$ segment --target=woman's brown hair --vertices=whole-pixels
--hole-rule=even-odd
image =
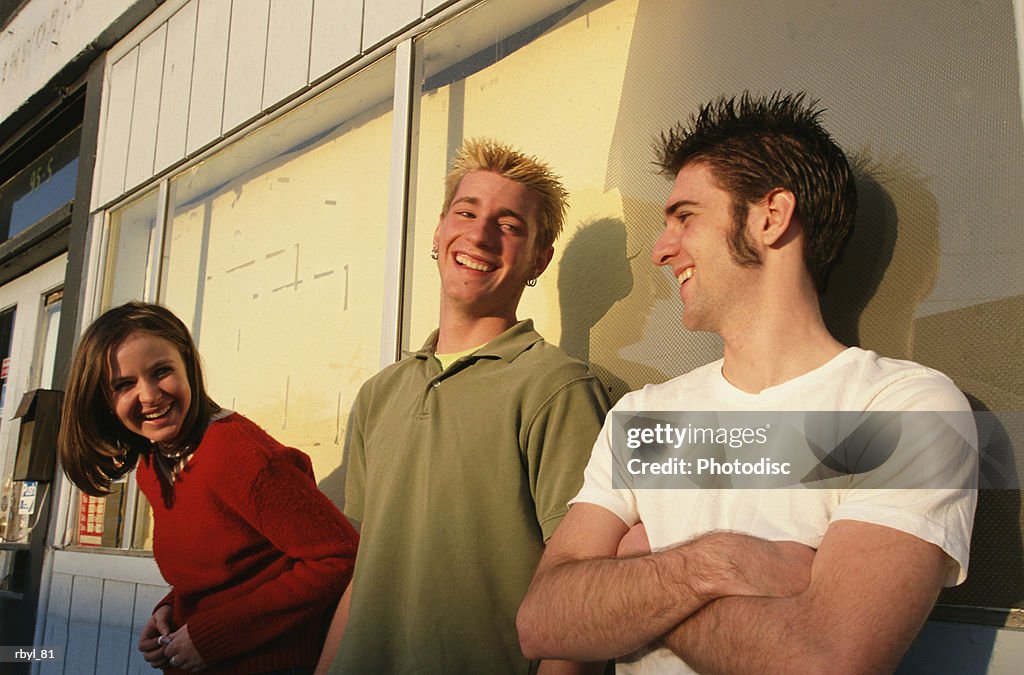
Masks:
[[[211,415],[221,409],[206,393],[199,354],[187,328],[170,310],[156,304],[130,302],[107,311],[88,327],[82,336],[71,365],[63,409],[58,449],[63,470],[70,480],[85,493],[95,496],[107,495],[111,483],[135,467],[140,455],[150,453],[150,441],[126,429],[112,410],[110,386],[110,363],[115,350],[133,333],[142,332],[167,340],[176,347],[184,362],[192,395],[190,408],[186,413],[179,445],[195,447],[201,439]]]

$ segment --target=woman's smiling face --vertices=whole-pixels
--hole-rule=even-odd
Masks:
[[[128,430],[155,443],[165,445],[174,444],[182,436],[185,419],[191,404],[191,389],[183,359],[173,343],[163,338],[144,332],[137,331],[131,334],[111,353],[109,361],[110,382],[110,398],[115,415]]]

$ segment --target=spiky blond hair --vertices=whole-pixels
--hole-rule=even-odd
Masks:
[[[548,165],[535,157],[520,152],[508,145],[491,139],[477,138],[466,140],[455,156],[451,169],[446,178],[446,188],[442,214],[447,214],[460,183],[465,176],[475,171],[489,171],[522,184],[536,192],[540,199],[537,247],[538,251],[552,246],[562,230],[568,207],[568,194],[561,182],[560,177],[553,172]]]

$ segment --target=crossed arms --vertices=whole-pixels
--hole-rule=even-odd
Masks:
[[[941,588],[949,559],[941,549],[909,534],[865,522],[839,520],[829,527],[817,552],[796,542],[772,542],[736,533],[713,532],[663,551],[623,558],[613,557],[628,528],[616,515],[599,506],[580,502],[573,506],[550,541],[517,618],[522,648],[528,658],[606,659],[622,656],[648,645],[662,643],[699,672],[891,672],[925,620]]]

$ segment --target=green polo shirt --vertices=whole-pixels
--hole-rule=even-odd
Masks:
[[[433,355],[437,332],[420,351],[389,367],[365,383],[358,395],[351,420],[346,457],[345,514],[362,523],[348,624],[332,673],[526,673],[536,668],[521,655],[514,618],[548,538],[567,511],[567,502],[580,488],[585,466],[609,405],[602,386],[586,366],[543,340],[527,319],[443,371]]]

